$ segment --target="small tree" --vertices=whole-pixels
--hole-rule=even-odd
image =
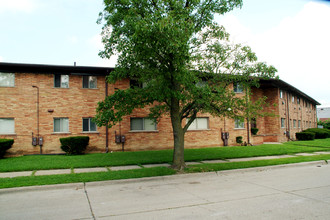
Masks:
[[[124,1],[114,0],[105,2],[105,8],[100,18],[105,20],[103,31],[103,42],[106,48],[99,55],[108,58],[114,54],[119,54],[118,63],[115,70],[108,77],[108,82],[112,83],[129,77],[147,85],[143,88],[131,88],[124,90],[118,90],[103,101],[99,103],[95,120],[98,126],[112,126],[122,120],[122,116],[131,114],[134,109],[151,105],[149,117],[157,120],[164,114],[169,115],[172,125],[174,141],[173,168],[179,170],[185,168],[184,157],[184,135],[190,125],[194,120],[199,112],[211,114],[217,116],[233,117],[239,113],[244,101],[227,88],[234,82],[243,81],[247,84],[256,83],[257,80],[251,78],[252,74],[257,72],[264,76],[273,76],[276,69],[265,64],[256,62],[256,57],[249,47],[238,45],[232,45],[228,43],[228,35],[223,28],[211,22],[215,13],[222,14],[242,5],[242,0],[201,1],[181,0],[172,1],[168,0],[130,0]],[[190,118],[187,123],[183,123],[186,118]]]

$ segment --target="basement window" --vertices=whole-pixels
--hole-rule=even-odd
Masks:
[[[0,134],[15,134],[15,125],[14,118],[0,118]]]
[[[190,125],[188,129],[189,130],[205,130],[209,129],[209,118],[205,117],[199,117],[195,119]],[[189,122],[190,118],[187,118],[187,122]]]
[[[93,89],[97,88],[97,77],[95,76],[83,76],[83,88],[86,88]]]
[[[69,119],[67,118],[54,118],[54,132],[58,132],[65,133],[69,132]]]
[[[130,121],[130,125],[131,131],[156,131],[157,129],[157,125],[152,119],[146,118],[131,118]]]
[[[55,74],[54,77],[54,87],[57,88],[69,88],[69,75],[59,75]]]
[[[0,87],[14,87],[15,85],[15,74],[13,73],[6,73],[0,72]]]

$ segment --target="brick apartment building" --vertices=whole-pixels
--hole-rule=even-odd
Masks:
[[[147,109],[136,109],[131,115],[124,117],[123,121],[112,128],[96,127],[92,120],[98,102],[103,100],[108,95],[114,93],[115,89],[124,89],[129,88],[131,82],[127,79],[115,84],[107,84],[105,78],[114,68],[71,66],[43,65],[8,63],[0,63],[0,138],[12,138],[16,141],[7,154],[11,155],[34,154],[45,153],[43,154],[61,153],[59,138],[71,136],[90,136],[90,142],[88,152],[118,151],[124,149],[128,151],[167,149],[171,149],[173,145],[173,139],[170,117],[163,117],[157,125],[153,124],[147,117]],[[247,128],[247,124],[234,119],[214,117],[204,114],[199,115],[195,122],[191,125],[185,136],[185,148],[193,148],[219,146],[225,145],[221,137],[221,132],[229,132],[228,145],[236,145],[236,136],[243,136],[243,141],[247,141],[248,135],[252,144],[260,144],[266,142],[284,142],[295,137],[295,133],[304,129],[317,126],[316,107],[319,103],[309,96],[283,81],[270,79],[260,81],[261,86],[253,89],[253,95],[252,99],[265,96],[270,104],[264,111],[274,111],[277,117],[256,118],[249,127],[256,127],[260,130],[257,135],[251,135]],[[125,143],[116,143],[115,134],[125,136]],[[42,139],[42,147],[36,146],[38,137]],[[236,92],[244,94],[239,88]]]

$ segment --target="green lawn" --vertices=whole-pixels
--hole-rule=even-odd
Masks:
[[[170,163],[172,159],[172,150],[163,150],[161,151],[123,152],[117,152],[106,154],[93,154],[74,156],[57,155],[51,156],[44,155],[30,156],[25,156],[0,160],[0,172],[32,170],[87,167],[110,166],[137,164],[160,163]],[[195,149],[185,149],[185,161],[197,161],[215,159],[224,159],[276,155],[291,154],[305,152],[326,151],[330,151],[330,139],[299,142],[291,142],[280,145],[266,145],[242,147],[226,147]],[[39,176],[32,176],[8,178],[0,178],[0,188],[6,188],[27,186],[40,185],[98,181],[137,178],[177,174],[176,171],[166,167],[156,167],[154,168],[146,168],[131,170],[70,174]],[[304,162],[311,161],[330,160],[330,154],[326,155],[301,156],[286,158],[267,160],[222,163],[216,164],[207,164],[191,165],[183,171],[189,173],[198,172],[205,172],[244,168],[265,166]]]
[[[173,151],[171,150],[160,150],[158,151],[121,152],[90,154],[74,156],[58,155],[41,155],[25,156],[1,159],[0,162],[0,172],[22,171],[35,170],[55,169],[74,168],[100,167],[138,164],[139,165],[157,163],[171,163]],[[326,151],[330,151],[330,139],[322,139],[322,140],[290,142],[279,145],[268,145],[233,147],[222,147],[195,149],[185,149],[185,161],[197,161],[215,159],[221,159],[240,158],[258,156],[280,155],[304,152]]]

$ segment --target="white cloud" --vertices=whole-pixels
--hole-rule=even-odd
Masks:
[[[3,62],[4,59],[2,59],[4,58],[0,56],[0,62]]]
[[[71,36],[67,37],[67,39],[71,44],[75,44],[78,43],[78,38],[75,36]]]
[[[235,39],[250,45],[257,55],[259,59],[275,66],[279,71],[280,78],[286,81],[322,103],[330,103],[330,88],[329,84],[330,80],[330,71],[328,66],[330,49],[330,30],[329,26],[330,16],[330,6],[321,3],[309,2],[304,7],[297,15],[283,19],[279,25],[267,30],[260,34],[253,34],[238,21],[234,16],[228,17],[225,26],[230,33],[234,33]]]
[[[38,4],[37,4],[36,0],[0,0],[0,13],[3,12],[25,12],[29,13],[33,11],[37,8]]]

